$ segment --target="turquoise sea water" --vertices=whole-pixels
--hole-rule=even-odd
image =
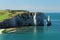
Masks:
[[[0,34],[0,40],[60,40],[60,14],[58,13],[49,13],[47,14],[48,13],[44,14],[47,16],[50,15],[51,16],[51,20],[52,24],[51,26],[45,26],[47,25],[43,26],[35,26],[38,27],[37,30],[37,32],[34,32],[34,27],[32,25],[32,28],[25,32],[22,32],[22,33],[18,31],[14,32],[15,33],[4,34]]]

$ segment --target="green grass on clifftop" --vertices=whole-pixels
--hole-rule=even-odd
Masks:
[[[0,10],[0,21],[2,21],[7,18],[10,13],[4,10]]]

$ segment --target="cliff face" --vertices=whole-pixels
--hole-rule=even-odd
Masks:
[[[36,22],[37,26],[44,26],[44,19],[46,19],[46,17],[44,13],[37,12],[36,15],[36,20],[37,24]]]
[[[21,18],[20,16],[16,16],[15,18],[16,20],[17,26],[30,26],[34,25],[33,18],[32,17],[34,16],[28,15],[23,15],[25,14],[21,15]]]
[[[2,22],[0,22],[0,28],[8,28],[15,27],[28,26],[34,26],[34,22],[33,18],[34,14],[30,13],[25,14],[24,12],[23,14],[19,14],[12,18],[11,19],[7,19]],[[36,20],[37,24],[36,22],[37,26],[43,26],[44,24],[44,20],[45,16],[44,13],[41,13],[37,12],[36,16]]]

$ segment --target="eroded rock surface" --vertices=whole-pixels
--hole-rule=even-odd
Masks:
[[[0,22],[0,28],[10,28],[15,27],[28,26],[34,26],[34,22],[33,18],[34,14],[33,16],[31,12],[29,15],[29,12],[28,14],[24,14],[20,15],[22,14],[17,15],[14,17],[10,19],[7,19],[2,22]],[[36,15],[36,23],[37,21],[36,25],[39,26],[44,26],[44,19],[46,18],[44,14],[44,13],[37,12]]]

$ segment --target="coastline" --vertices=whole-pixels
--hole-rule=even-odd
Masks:
[[[35,26],[28,26],[30,27],[24,26],[26,27],[21,27],[13,28],[1,29],[0,30],[0,34],[8,33],[12,33],[17,31],[18,32],[27,32],[33,30],[33,27]]]
[[[0,29],[0,34],[12,32],[15,32],[17,28],[10,28],[6,29]]]

